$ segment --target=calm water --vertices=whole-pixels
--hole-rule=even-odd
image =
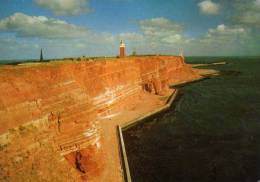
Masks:
[[[188,58],[187,62],[199,63],[202,62],[227,61],[226,65],[211,66],[210,68],[214,68],[222,71],[222,76],[209,79],[186,86],[181,89],[181,94],[173,107],[167,112],[144,123],[134,127],[124,132],[126,147],[132,179],[135,182],[143,181],[152,182],[166,181],[179,182],[192,182],[196,181],[201,182],[208,181],[233,182],[257,182],[260,178],[260,58]]]

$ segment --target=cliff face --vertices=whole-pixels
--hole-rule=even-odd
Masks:
[[[17,181],[21,180],[21,176],[39,180],[45,180],[78,181],[77,173],[87,173],[88,180],[102,172],[102,142],[100,142],[102,135],[100,128],[103,118],[112,118],[131,104],[140,99],[140,95],[145,92],[158,95],[167,95],[169,91],[168,84],[200,78],[198,74],[189,66],[184,63],[182,57],[156,56],[158,57],[138,57],[110,60],[71,62],[72,61],[55,62],[31,65],[27,64],[16,66],[0,66],[0,150],[1,156],[7,156],[0,159],[1,176],[3,180]],[[88,156],[87,165],[92,169],[87,169],[81,166],[80,161],[83,155]],[[71,163],[74,168],[70,167],[63,156]],[[54,176],[58,172],[67,175]],[[48,170],[44,167],[48,166]]]

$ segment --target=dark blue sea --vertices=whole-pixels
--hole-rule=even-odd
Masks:
[[[229,58],[195,57],[188,57],[185,62],[192,63],[208,63],[224,61],[228,63],[224,65],[219,65],[204,67],[220,70],[222,75],[208,79],[181,87],[179,96],[169,111],[165,112],[127,130],[123,133],[125,141],[130,170],[133,182],[216,182],[257,182],[260,178],[260,57],[233,57]]]

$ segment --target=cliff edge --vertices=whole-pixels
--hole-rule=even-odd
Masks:
[[[173,56],[145,56],[143,57],[132,57],[120,59],[107,59],[95,61],[71,61],[67,60],[56,62],[33,64],[25,64],[14,66],[7,65],[0,67],[0,151],[1,155],[0,162],[0,181],[79,181],[83,180],[92,181],[123,181],[118,148],[117,136],[115,126],[120,123],[126,122],[165,104],[160,98],[170,95],[169,85],[201,78],[197,70],[184,63],[183,57]]]

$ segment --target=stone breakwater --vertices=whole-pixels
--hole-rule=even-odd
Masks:
[[[156,102],[150,104],[155,106],[163,103],[159,101],[159,96],[166,96],[170,94],[169,85],[176,83],[200,78],[198,71],[185,64],[182,57],[166,56],[154,56],[149,57],[136,57],[121,59],[113,59],[94,61],[82,61],[78,62],[66,61],[10,66],[0,66],[0,151],[1,155],[0,164],[0,181],[78,181],[82,180],[95,181],[105,180],[112,181],[123,181],[118,152],[117,141],[106,139],[117,134],[111,129],[117,124],[115,118],[124,117],[124,112],[128,110],[135,110],[138,116],[138,109],[143,107],[142,102],[146,97]],[[109,157],[110,153],[112,161],[116,157],[115,162],[111,162]],[[129,119],[135,117],[133,112]],[[142,112],[150,111],[147,109]],[[125,118],[120,121],[128,120]],[[146,101],[149,108],[149,102]]]

